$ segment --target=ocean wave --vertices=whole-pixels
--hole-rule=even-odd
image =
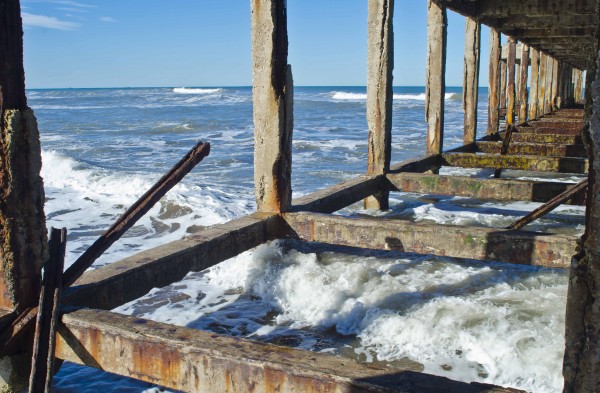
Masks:
[[[364,93],[334,92],[331,97],[336,100],[366,100],[368,94]],[[394,94],[392,99],[399,100],[411,100],[426,101],[426,93],[421,93],[419,94]],[[458,99],[462,96],[458,93],[445,93],[445,99],[450,100]]]
[[[177,94],[214,94],[219,93],[223,91],[223,89],[219,88],[188,88],[182,87],[180,88],[175,88],[174,87],[173,92]]]

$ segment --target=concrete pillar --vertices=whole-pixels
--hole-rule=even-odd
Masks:
[[[490,28],[490,50],[489,73],[488,109],[488,125],[487,134],[496,134],[499,130],[499,110],[500,88],[500,78],[501,46],[500,33],[492,28]]]
[[[503,60],[501,60],[501,73],[500,78],[501,82],[500,99],[500,108],[506,109],[507,105],[507,62]]]
[[[530,51],[528,46],[522,43],[521,50],[521,59],[519,71],[519,82],[518,86],[519,106],[518,123],[522,124],[527,121],[528,105],[528,97],[527,82],[528,78],[529,58],[529,53]]]
[[[552,111],[558,110],[558,84],[559,76],[560,64],[557,59],[553,59],[553,66],[551,89],[552,93],[551,94],[551,99]]]
[[[426,119],[428,123],[427,138],[427,154],[438,154],[442,152],[443,146],[444,115],[445,78],[446,56],[447,28],[447,17],[445,5],[441,4],[436,1],[428,0],[428,14],[427,29],[428,33],[427,52],[426,83]]]
[[[550,56],[546,56],[546,76],[545,80],[544,103],[544,109],[543,113],[546,114],[552,112],[552,80],[554,64],[554,59]]]
[[[3,312],[14,311],[19,312],[38,302],[42,264],[47,260],[47,235],[44,211],[44,194],[42,178],[40,177],[41,163],[41,153],[37,123],[32,110],[27,107],[24,81],[22,27],[20,4],[18,0],[2,0],[0,5],[0,197],[0,307]],[[26,386],[28,377],[31,356],[24,352],[30,349],[28,343],[24,341],[15,354],[0,359],[0,391],[16,391]]]
[[[538,49],[531,48],[531,73],[530,82],[529,119],[535,119],[538,115],[538,90],[539,68],[540,58]]]
[[[475,142],[476,138],[477,124],[477,111],[479,82],[481,26],[477,21],[467,17],[465,19],[466,23],[466,27],[464,61],[463,94],[464,126],[464,144]]]
[[[514,38],[510,37],[508,39],[507,73],[507,101],[506,123],[507,127],[515,125],[516,98],[515,81],[515,74],[516,52],[516,42]]]
[[[578,69],[574,69],[573,71],[574,87],[574,102],[578,104],[582,103],[583,99],[582,97],[583,95],[583,73],[582,71]]]
[[[368,174],[383,174],[389,171],[391,154],[391,136],[393,92],[392,88],[393,54],[393,16],[394,0],[369,0],[368,5],[368,67],[367,90],[367,121],[369,129],[368,144]],[[381,191],[365,200],[365,207],[387,210],[389,206],[389,191]]]
[[[596,180],[600,175],[600,167],[595,163],[600,162],[600,72],[595,65],[587,74],[585,107],[586,105],[586,126],[584,130],[584,139],[588,142],[587,146],[590,162],[589,166],[586,214],[586,229],[579,243],[578,254],[574,256],[571,263],[567,301],[565,338],[566,344],[563,368],[564,384],[564,393],[596,392],[600,391],[600,305],[598,300],[600,284],[600,227],[598,217],[600,217],[600,185]]]
[[[273,212],[285,211],[291,205],[291,153],[293,121],[293,85],[291,67],[287,64],[288,46],[286,4],[286,0],[256,0],[251,2],[251,19],[253,78],[253,101],[255,146],[254,155],[254,170],[255,192],[258,211]]]
[[[540,56],[540,67],[538,83],[538,100],[537,117],[541,117],[545,113],[546,101],[546,82],[547,74],[548,56],[542,52]]]

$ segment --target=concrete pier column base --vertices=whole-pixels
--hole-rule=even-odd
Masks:
[[[26,391],[28,384],[30,369],[31,354],[20,354],[0,358],[0,393],[14,393]]]

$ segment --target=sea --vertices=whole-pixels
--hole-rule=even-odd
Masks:
[[[287,240],[274,240],[204,271],[190,274],[181,281],[163,288],[156,288],[143,297],[113,310],[119,313],[246,338],[387,365],[406,357],[423,364],[426,372],[464,381],[478,381],[539,392],[560,392],[568,271],[389,251],[354,251]],[[253,193],[253,128],[251,87],[180,87],[160,88],[68,89],[27,90],[28,101],[38,120],[41,137],[47,226],[68,228],[66,267],[70,264],[198,141],[211,142],[211,153],[93,265],[92,269],[253,212],[256,206]],[[367,161],[366,87],[295,87],[292,185],[294,198],[364,174]],[[539,205],[527,202],[501,202],[392,192],[389,212],[364,210],[360,202],[336,213],[349,216],[372,215],[418,222],[503,228]],[[421,87],[394,87],[392,163],[425,154],[425,89]],[[166,389],[66,362],[53,380],[56,392],[158,392]],[[584,229],[584,208],[564,205],[525,229],[579,235]],[[446,90],[444,148],[461,146],[463,131],[461,87]],[[479,91],[478,120],[479,135],[484,134],[487,122],[487,88]],[[442,173],[489,178],[493,170],[442,169]],[[539,174],[505,171],[509,177],[541,178]],[[578,182],[580,176],[564,175],[561,181]]]

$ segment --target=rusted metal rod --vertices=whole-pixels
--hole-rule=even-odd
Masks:
[[[506,229],[518,230],[524,227],[524,226],[541,217],[553,210],[559,205],[565,202],[571,198],[576,194],[586,188],[588,184],[588,178],[553,198],[549,201],[507,227]]]
[[[100,255],[122,236],[124,232],[132,226],[157,202],[210,152],[210,143],[199,142],[196,146],[189,151],[184,158],[180,161],[137,201],[97,240],[78,259],[64,274],[62,280],[64,289],[73,284],[93,263]],[[0,336],[0,356],[9,353],[22,335],[27,331],[27,327],[31,326],[37,315],[38,307],[32,307],[23,311],[8,328],[4,330]]]
[[[44,268],[44,277],[37,314],[37,319],[33,347],[32,365],[29,382],[29,393],[49,393],[51,389],[55,356],[56,334],[60,301],[66,244],[66,236],[67,232],[65,228],[61,229],[51,228],[49,246],[50,257]]]
[[[151,188],[130,207],[109,229],[86,250],[65,272],[63,280],[65,287],[72,285],[95,261],[99,257],[130,228],[146,213],[174,186],[205,157],[210,153],[210,143],[199,142],[196,146]]]

